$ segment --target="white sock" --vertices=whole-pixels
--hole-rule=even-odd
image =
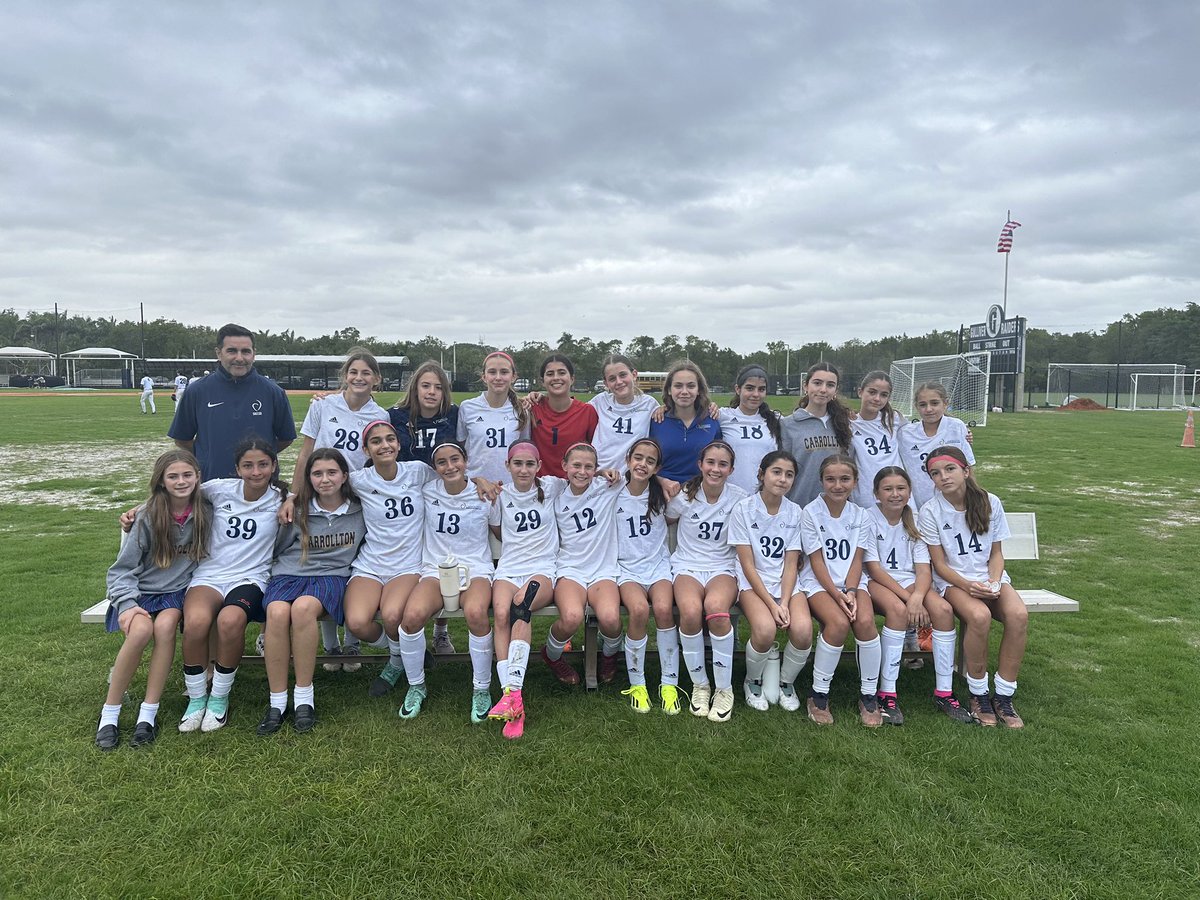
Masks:
[[[745,650],[746,680],[761,687],[763,680],[763,675],[769,656],[769,652],[761,652],[755,649],[752,644],[748,642]]]
[[[631,686],[638,685],[645,686],[646,682],[645,673],[645,660],[648,635],[638,639],[633,639],[626,636],[625,641],[625,657],[628,679]]]
[[[323,647],[326,654],[330,653],[336,648],[340,646],[338,636],[337,625],[333,620],[327,618],[319,621],[320,631]]]
[[[602,644],[602,653],[607,656],[614,656],[619,651],[622,637],[620,632],[616,637],[611,637],[600,632],[600,636]]]
[[[424,659],[427,644],[424,631],[422,627],[415,633],[411,634],[400,628],[399,641],[403,666],[405,670],[407,680],[410,686],[423,685],[425,680]]]
[[[813,667],[813,692],[827,694],[833,677],[842,654],[840,647],[833,647],[824,640],[823,635],[818,635],[814,656]]]
[[[389,664],[396,666],[402,665],[403,643],[403,638],[404,632],[398,630],[398,639],[392,639],[385,634],[389,656]]]
[[[713,663],[713,676],[715,688],[719,690],[728,690],[732,688],[733,662],[733,654],[735,642],[735,635],[732,629],[726,635],[720,636],[710,633]]]
[[[983,677],[975,678],[968,674],[966,677],[968,684],[968,688],[971,694],[980,695],[984,695],[989,693],[988,675],[985,671]]]
[[[996,672],[993,678],[995,693],[1000,696],[1005,696],[1009,697],[1013,696],[1017,688],[1017,681],[1010,682],[1003,678]]]
[[[811,648],[800,649],[793,646],[790,641],[786,645],[782,656],[780,678],[781,684],[793,684],[806,663],[811,652]]]
[[[508,666],[508,659],[497,659],[495,665],[497,676],[497,682],[502,688],[508,684],[508,676],[507,672]]]
[[[490,688],[491,678],[491,668],[493,653],[493,634],[490,630],[485,636],[478,636],[469,633],[469,651],[472,663],[473,677],[473,688],[477,690],[484,690]]]
[[[509,648],[509,655],[507,663],[507,671],[506,686],[512,690],[522,690],[530,653],[530,643],[523,640],[511,640]]]
[[[314,696],[314,686],[310,684],[306,686],[294,685],[293,692],[293,709],[296,709],[303,705],[307,705],[315,709]]]
[[[122,705],[119,703],[114,705],[106,704],[102,704],[102,710],[98,729],[108,725],[117,725]]]
[[[270,692],[269,697],[269,703],[271,707],[281,712],[285,712],[287,705],[287,701],[288,695],[286,689],[281,692]]]
[[[696,634],[690,635],[679,631],[679,638],[685,663],[693,685],[705,686],[709,684],[705,666],[704,636],[702,631]]]
[[[390,655],[390,640],[386,634],[386,632],[381,632],[381,635],[376,639],[369,642],[369,646],[376,649],[388,649]],[[398,661],[396,664],[399,665]]]
[[[231,672],[223,673],[218,669],[214,671],[212,687],[212,697],[227,697],[231,692],[237,672],[237,668],[234,668]]]
[[[545,647],[546,656],[552,660],[556,660],[561,659],[568,641],[560,641],[551,630],[547,635]],[[511,666],[512,654],[510,649],[510,664]]]
[[[195,699],[204,698],[207,693],[208,681],[206,672],[202,669],[199,673],[194,674],[184,673],[184,679],[185,687],[189,699]]]
[[[856,641],[856,655],[860,673],[860,694],[874,696],[878,689],[881,660],[881,639],[877,636],[871,640],[863,642]]]
[[[677,627],[665,628],[656,628],[656,642],[659,658],[662,684],[678,685],[678,662],[680,646]]]
[[[879,678],[879,691],[883,693],[895,693],[900,663],[906,632],[892,629],[885,625],[882,630],[881,637],[881,664]]]
[[[159,707],[159,703],[148,703],[144,702],[140,705],[137,723],[147,722],[152,725],[155,724],[157,714]]]
[[[953,680],[953,667],[956,637],[956,633],[953,629],[949,631],[941,631],[934,629],[932,633],[932,644],[935,673],[935,690],[941,692],[952,692]]]

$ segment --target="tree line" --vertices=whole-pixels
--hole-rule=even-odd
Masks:
[[[565,332],[553,343],[535,340],[501,348],[513,356],[519,375],[535,379],[541,359],[552,350],[566,353],[575,364],[577,381],[589,385],[600,378],[602,360],[611,353],[625,353],[644,371],[666,370],[674,361],[688,357],[702,368],[711,384],[729,388],[739,367],[754,362],[781,380],[789,373],[792,386],[799,386],[802,371],[822,359],[836,363],[847,380],[875,369],[888,370],[892,361],[917,356],[951,354],[966,348],[957,330],[933,331],[920,336],[900,335],[870,340],[851,339],[836,345],[820,341],[791,346],[783,340],[767,341],[762,348],[746,355],[697,335],[637,336],[627,342],[616,340],[599,341]],[[1044,389],[1048,362],[1099,363],[1173,363],[1194,369],[1200,365],[1200,304],[1190,303],[1181,309],[1165,308],[1127,315],[1100,331],[1057,333],[1035,328],[1027,329],[1026,352],[1027,386],[1033,390]],[[214,331],[164,318],[141,322],[49,312],[18,314],[12,309],[0,310],[0,344],[27,347],[58,353],[93,346],[112,347],[147,358],[194,358],[201,362],[213,359]],[[380,355],[407,355],[415,365],[430,358],[457,372],[457,382],[475,382],[485,356],[497,347],[470,342],[448,343],[432,334],[415,341],[397,341],[361,334],[357,328],[348,327],[312,339],[291,331],[257,331],[256,351],[266,354],[341,355],[354,345],[364,344]]]

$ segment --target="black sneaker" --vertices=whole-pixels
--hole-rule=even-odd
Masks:
[[[311,731],[315,727],[316,721],[315,711],[313,706],[308,704],[301,704],[294,709],[293,720],[293,725],[295,732],[304,733]]]
[[[389,693],[396,685],[400,678],[404,673],[403,667],[395,665],[389,661],[378,676],[372,681],[368,691],[370,697],[375,698],[382,697]]]
[[[904,717],[898,705],[897,698],[891,695],[879,695],[877,699],[884,724],[885,723],[898,726],[904,725]]]
[[[995,694],[992,699],[995,713],[999,722],[1009,728],[1018,729],[1024,727],[1024,722],[1013,706],[1012,696],[1006,696]]]
[[[102,751],[110,751],[114,750],[118,747],[120,740],[118,729],[116,725],[106,725],[98,729],[95,738],[95,746]]]
[[[257,727],[256,732],[258,736],[267,736],[272,735],[280,731],[284,717],[284,711],[281,711],[270,705]]]
[[[137,748],[147,746],[155,741],[157,736],[157,726],[152,723],[143,721],[137,723],[130,743],[130,747]]]
[[[963,724],[974,724],[976,720],[972,716],[969,711],[962,707],[953,695],[943,697],[935,694],[934,699],[935,707],[953,721]]]

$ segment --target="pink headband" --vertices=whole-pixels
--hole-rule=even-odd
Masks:
[[[511,460],[520,449],[530,453],[534,459],[541,461],[540,452],[537,447],[533,442],[525,440],[519,440],[510,447],[507,454],[507,459]]]
[[[505,352],[498,350],[488,354],[485,360],[495,356],[500,356],[509,361],[515,372],[515,362],[511,356]]]
[[[584,441],[580,441],[569,446],[563,454],[563,460],[565,461],[572,451],[578,448],[585,448],[591,451],[595,455],[599,456],[593,445]]]
[[[951,462],[960,467],[967,467],[967,464],[956,458],[946,454],[936,456],[927,459],[925,463],[925,468],[927,472],[930,465],[939,460],[944,461]]]
[[[365,444],[369,433],[372,429],[378,426],[385,426],[392,430],[395,435],[396,429],[389,420],[381,419],[372,421],[365,426],[362,431],[362,440]]]

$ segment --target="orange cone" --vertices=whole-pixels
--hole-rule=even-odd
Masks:
[[[1195,438],[1194,419],[1193,412],[1189,410],[1182,442],[1180,447],[1189,448],[1195,448]]]

